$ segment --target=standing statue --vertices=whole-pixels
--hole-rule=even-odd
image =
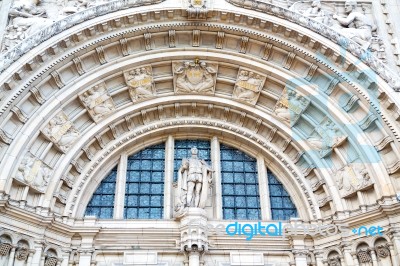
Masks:
[[[204,208],[206,202],[209,185],[212,181],[212,169],[205,161],[198,158],[198,150],[195,146],[191,150],[191,158],[184,158],[180,167],[178,171],[178,194],[179,196],[175,207],[175,211],[178,215],[184,213],[187,207]]]
[[[332,19],[336,19],[344,28],[341,31],[346,37],[353,40],[360,45],[365,49],[368,49],[371,43],[372,36],[372,32],[377,29],[376,25],[365,15],[361,13],[356,11],[357,1],[353,0],[347,0],[345,3],[345,11],[348,15],[345,19],[335,14]]]

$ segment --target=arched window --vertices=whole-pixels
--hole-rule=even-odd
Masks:
[[[117,172],[117,165],[101,183],[93,195],[86,209],[86,215],[93,215],[99,218],[108,219],[113,217],[114,204],[115,196],[116,180]]]
[[[274,174],[270,171],[268,171],[268,179],[271,209],[272,219],[275,220],[287,220],[293,217],[297,217],[297,210],[285,188],[283,186],[281,182],[277,180]]]
[[[260,218],[260,205],[259,192],[257,178],[257,164],[255,159],[236,149],[222,144],[220,148],[221,158],[221,179],[223,203],[223,215],[224,219],[245,219],[256,220]]]

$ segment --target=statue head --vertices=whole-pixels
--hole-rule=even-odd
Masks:
[[[191,148],[191,151],[192,157],[197,157],[198,153],[198,149],[196,147],[192,147],[194,148]]]
[[[356,9],[357,5],[357,1],[353,0],[347,0],[345,3],[345,11],[346,13],[350,13]]]
[[[312,7],[316,7],[321,8],[322,7],[321,2],[320,0],[314,0],[311,5]]]

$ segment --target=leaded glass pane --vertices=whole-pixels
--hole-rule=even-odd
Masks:
[[[257,165],[255,159],[236,149],[222,144],[220,148],[221,154],[221,179],[223,203],[223,211],[224,219],[245,219],[256,220],[260,218],[260,208],[258,187],[257,178]]]
[[[287,220],[293,217],[297,217],[297,210],[285,188],[283,186],[281,182],[275,177],[273,173],[268,170],[268,178],[270,198],[271,210],[273,220]]]
[[[183,157],[184,158],[190,158],[191,156],[191,148],[196,147],[198,150],[198,157],[204,160],[209,164],[207,165],[211,165],[211,154],[210,141],[206,140],[176,140],[174,144],[174,180],[177,180],[177,173],[182,162]]]
[[[165,156],[165,145],[163,144],[153,146],[149,147],[135,154],[128,157],[128,166],[127,173],[125,197],[124,218],[131,219],[158,219],[162,218],[163,209],[164,177],[164,170],[165,164],[164,160]]]
[[[114,202],[115,196],[115,192],[117,169],[117,165],[100,184],[94,193],[91,199],[86,208],[85,215],[93,215],[101,219],[109,219],[113,217]]]

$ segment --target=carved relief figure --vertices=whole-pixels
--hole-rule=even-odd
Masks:
[[[33,156],[28,155],[23,158],[21,163],[18,168],[18,171],[15,178],[42,192],[46,187],[50,178],[51,170],[46,166],[45,166],[43,162],[33,157]]]
[[[327,4],[322,5],[321,1],[319,0],[315,0],[313,1],[306,1],[308,2],[302,1],[298,1],[293,4],[290,8],[290,10],[299,12],[300,13],[321,23],[325,24],[329,26],[332,26],[333,22],[332,17],[336,9],[332,6]]]
[[[289,90],[285,89],[282,93],[281,97],[278,101],[275,107],[274,112],[276,116],[277,116],[285,122],[290,124],[292,127],[296,123],[300,116],[303,112],[308,106],[310,101],[304,97],[298,94],[293,90]]]
[[[176,217],[185,212],[188,207],[204,208],[206,202],[209,185],[212,181],[212,169],[205,161],[198,158],[198,151],[196,147],[191,148],[191,157],[183,159],[180,167],[178,171],[178,199],[175,208]]]
[[[61,150],[65,153],[76,140],[80,135],[79,131],[75,129],[71,121],[69,121],[67,116],[62,112],[61,112],[52,119],[49,123],[42,131],[45,136],[51,141]]]
[[[133,102],[135,102],[149,98],[154,97],[156,93],[155,94],[155,89],[152,74],[152,70],[150,65],[145,67],[137,68],[136,69],[124,72],[124,77],[127,84],[130,87],[129,92]]]
[[[115,107],[112,99],[108,92],[104,83],[95,86],[91,88],[79,96],[80,99],[85,106],[91,116],[96,122],[108,114],[115,110]]]
[[[265,81],[265,77],[261,77],[261,76],[250,71],[244,70],[239,70],[238,75],[233,94],[233,98],[250,103],[254,104],[257,102],[260,92]]]
[[[337,171],[336,176],[336,182],[338,187],[342,194],[342,196],[346,196],[355,192],[372,184],[368,172],[363,168],[355,166],[350,166],[348,165]]]
[[[372,36],[372,32],[377,29],[376,25],[365,15],[360,12],[356,12],[357,1],[353,0],[349,0],[345,2],[345,12],[349,15],[344,18],[337,15],[333,15],[333,19],[335,19],[345,28],[341,30],[341,33],[350,39],[354,40],[357,43],[361,45],[364,49],[368,49],[370,45]]]
[[[347,137],[341,133],[341,131],[336,126],[334,122],[329,119],[325,119],[321,124],[315,127],[314,134],[307,139],[308,143],[316,150],[318,150],[321,157],[324,157],[330,153],[332,149],[337,147],[345,141]]]
[[[173,63],[175,93],[213,93],[215,84],[216,74],[216,64],[209,64],[196,60],[192,62],[187,61],[183,63]]]

